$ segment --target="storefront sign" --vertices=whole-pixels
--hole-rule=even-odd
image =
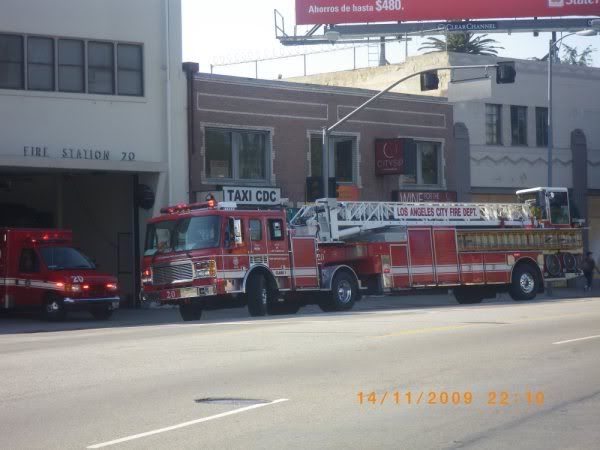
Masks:
[[[600,16],[600,0],[506,0],[496,1],[474,0],[315,0],[296,0],[296,24],[301,25],[353,23],[446,20],[451,21],[470,19],[486,19],[571,16]]]
[[[342,201],[346,201],[350,202],[355,201],[360,201],[360,190],[357,186],[353,185],[337,185],[337,200]]]
[[[281,204],[281,188],[267,188],[245,187],[223,187],[223,201],[228,202],[234,202],[240,205],[276,206]]]
[[[404,173],[404,157],[405,139],[377,139],[375,143],[375,159],[376,175],[399,175]]]
[[[406,203],[440,203],[457,202],[457,193],[452,191],[394,191],[392,195],[392,201]]]
[[[113,161],[115,160],[128,162],[136,160],[136,152],[112,152],[108,150],[88,148],[58,148],[54,149],[46,146],[23,146],[22,156],[28,158],[69,159],[99,161]]]
[[[422,206],[415,205],[411,206],[397,206],[395,213],[395,219],[414,220],[424,219],[441,220],[449,220],[466,219],[473,220],[480,219],[480,211],[478,207],[462,206]]]

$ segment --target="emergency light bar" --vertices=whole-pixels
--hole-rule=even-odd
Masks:
[[[222,202],[218,203],[212,199],[206,202],[187,204],[181,204],[173,206],[169,206],[160,210],[161,214],[177,214],[186,213],[194,210],[211,209],[229,210],[233,210],[237,209],[237,203],[233,202]]]

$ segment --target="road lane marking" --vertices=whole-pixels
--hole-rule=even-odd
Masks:
[[[290,399],[278,399],[271,402],[253,405],[207,417],[190,421],[175,425],[142,433],[125,437],[102,443],[92,445],[87,447],[87,449],[94,449],[106,447],[117,444],[142,438],[179,429],[190,426],[240,413],[247,411],[288,401]]]
[[[591,336],[580,338],[573,339],[569,340],[560,341],[558,342],[554,342],[553,345],[560,345],[568,343],[582,341],[600,338],[600,335],[594,335],[596,336]]]

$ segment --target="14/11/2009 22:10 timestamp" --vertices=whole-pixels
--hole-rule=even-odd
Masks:
[[[525,391],[521,392],[499,391],[488,391],[484,393],[475,394],[470,391],[377,391],[359,391],[357,395],[358,404],[374,406],[388,404],[411,406],[430,406],[443,405],[459,406],[463,405],[468,406],[472,405],[494,407],[507,407],[519,405],[532,406],[543,406],[545,402],[544,391]]]

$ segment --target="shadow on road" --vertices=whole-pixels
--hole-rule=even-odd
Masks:
[[[308,306],[301,309],[297,316],[271,316],[259,318],[249,317],[246,308],[242,308],[214,311],[204,311],[202,320],[195,322],[183,322],[176,307],[148,309],[126,309],[115,311],[112,318],[106,322],[93,319],[88,313],[70,313],[64,321],[56,322],[46,322],[39,319],[38,315],[31,313],[13,313],[0,316],[0,335],[44,333],[101,329],[167,325],[171,324],[180,325],[208,324],[234,322],[254,322],[285,319],[287,320],[304,316],[326,317],[358,314],[379,311],[393,311],[421,309],[470,308],[486,308],[492,306],[518,307],[528,305],[586,298],[593,298],[594,294],[572,289],[555,289],[552,297],[540,296],[535,300],[527,302],[513,302],[507,294],[503,294],[495,299],[486,300],[480,305],[458,305],[453,296],[445,294],[437,295],[409,293],[395,296],[370,296],[357,303],[352,311],[344,313],[322,313],[317,306]]]

